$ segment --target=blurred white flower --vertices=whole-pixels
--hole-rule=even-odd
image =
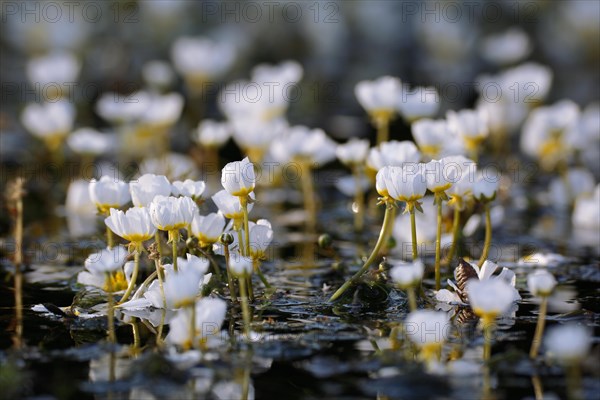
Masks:
[[[243,117],[245,118],[237,118],[231,121],[231,126],[233,129],[233,138],[236,143],[248,156],[254,162],[261,162],[273,143],[278,138],[282,136],[288,128],[288,124],[284,119],[278,118],[266,121],[260,119]]]
[[[175,69],[183,76],[191,90],[197,93],[201,93],[205,88],[203,87],[206,83],[218,78],[225,74],[230,69],[236,58],[235,49],[231,46],[225,43],[219,43],[203,37],[188,37],[184,36],[177,39],[173,44],[171,50],[171,56]]]
[[[191,224],[191,233],[198,238],[200,247],[205,247],[213,244],[217,242],[225,227],[225,217],[220,213],[211,213],[205,216],[197,214],[194,217]]]
[[[577,229],[585,228],[599,230],[600,226],[600,183],[596,187],[592,196],[580,196],[576,199],[572,219],[573,226]]]
[[[499,181],[493,177],[489,177],[485,174],[478,174],[480,175],[477,180],[474,184],[472,190],[474,198],[480,201],[490,201],[494,199],[499,186]]]
[[[196,298],[199,294],[199,288],[204,274],[193,268],[185,268],[187,269],[182,269],[177,272],[169,273],[166,277],[164,283],[164,292],[167,308],[173,309],[194,305]]]
[[[274,141],[270,149],[271,156],[277,161],[284,163],[295,161],[306,162],[315,167],[321,166],[335,159],[336,148],[337,144],[331,139],[327,135],[322,129],[313,129],[303,126],[295,126],[290,128],[284,135]]]
[[[233,196],[247,196],[254,190],[256,182],[256,177],[254,169],[254,164],[250,162],[249,158],[247,157],[241,161],[231,162],[225,165],[222,170],[221,179],[221,183],[226,191]]]
[[[595,187],[595,180],[593,175],[585,169],[579,168],[570,168],[566,174],[566,178],[554,178],[550,184],[549,191],[551,204],[557,207],[565,207],[575,202],[578,198],[592,195]]]
[[[560,162],[568,160],[574,150],[576,139],[569,137],[571,133],[576,133],[575,126],[580,115],[579,106],[570,100],[564,100],[550,106],[540,107],[532,111],[529,116],[524,125],[520,143],[521,150],[526,154],[540,162],[541,166],[547,169],[552,169]]]
[[[527,285],[528,289],[532,295],[537,296],[546,297],[550,295],[556,286],[557,282],[554,276],[546,270],[536,270],[528,274],[527,279]]]
[[[438,158],[446,156],[457,155],[463,154],[464,150],[462,141],[458,140],[454,132],[449,129],[447,121],[442,119],[438,120],[432,120],[424,118],[414,122],[411,126],[413,137],[420,151],[431,158]]]
[[[125,212],[111,208],[109,217],[105,218],[105,224],[117,235],[131,242],[138,243],[148,240],[154,236],[156,229],[151,220],[148,210],[144,207],[134,207]]]
[[[419,259],[418,259],[411,263],[404,262],[390,261],[392,267],[389,273],[390,276],[396,285],[402,289],[404,289],[418,285],[422,278],[425,269],[423,262]]]
[[[64,139],[70,132],[73,126],[75,115],[75,110],[72,104],[62,100],[56,102],[39,104],[35,103],[31,103],[26,106],[21,116],[21,122],[31,134],[45,141],[46,145],[53,151],[58,149]]]
[[[196,339],[201,343],[214,338],[219,338],[221,327],[225,319],[227,308],[227,303],[223,300],[216,298],[203,298],[195,304],[195,325]],[[166,342],[184,347],[202,347],[195,343],[189,343],[190,337],[190,330],[192,322],[192,314],[189,308],[178,310],[175,317],[170,321],[169,328],[169,333],[166,338]]]
[[[232,134],[232,130],[230,124],[223,122],[218,122],[208,119],[206,119],[201,121],[197,129],[194,139],[200,144],[205,147],[212,148],[218,148],[224,145],[231,136]]]
[[[511,307],[514,301],[514,287],[507,283],[502,279],[488,279],[480,280],[472,279],[466,282],[466,290],[468,294],[469,301],[474,313],[483,318],[492,320],[508,311]]]
[[[457,179],[451,187],[447,191],[447,193],[451,198],[448,204],[463,209],[465,205],[465,201],[472,195],[472,190],[476,179],[477,167],[475,162],[463,156],[451,156],[445,158],[445,170],[450,171],[453,169],[457,171],[456,175]]]
[[[297,84],[302,79],[303,73],[303,68],[297,61],[287,60],[277,64],[268,64],[264,63],[256,66],[252,69],[251,76],[251,81],[259,83],[272,82],[283,85],[288,84]]]
[[[259,260],[267,258],[266,251],[273,239],[274,234],[271,225],[268,220],[258,220],[257,223],[249,223],[250,241],[250,248],[249,252],[251,258]]]
[[[205,181],[194,181],[190,179],[186,179],[185,181],[173,181],[171,189],[172,195],[177,196],[186,196],[191,198],[195,200],[201,197],[205,190],[206,186]]]
[[[403,88],[398,100],[398,106],[399,112],[406,121],[412,122],[422,118],[433,118],[438,111],[440,104],[440,99],[437,90],[433,87],[414,87],[416,88],[410,89]]]
[[[168,87],[174,82],[175,74],[170,64],[167,62],[159,60],[153,60],[144,64],[142,68],[142,76],[145,82],[150,86],[159,89],[163,89]]]
[[[482,41],[481,46],[481,53],[484,58],[493,63],[501,65],[511,64],[520,61],[528,56],[532,49],[531,41],[526,33],[520,28],[513,27],[503,32],[485,37]]]
[[[104,249],[99,252],[89,255],[86,259],[84,264],[86,269],[92,272],[98,272],[105,273],[117,271],[118,269],[122,268],[128,255],[126,248],[122,246],[117,246],[110,249]]]
[[[387,141],[389,142],[384,142],[370,150],[367,159],[367,167],[374,171],[378,171],[385,166],[401,166],[405,163],[416,163],[420,161],[421,155],[415,144],[410,141]]]
[[[180,117],[183,107],[183,97],[178,93],[161,94],[142,91],[138,91],[128,95],[124,95],[113,93],[106,93],[101,96],[96,104],[96,112],[103,118],[111,123],[120,124],[136,124],[137,128],[134,132],[135,137],[142,138],[155,134],[158,129],[164,129],[174,124]]]
[[[79,179],[70,182],[66,195],[65,206],[68,230],[70,235],[74,237],[78,237],[91,235],[96,232],[96,212],[97,208],[90,196],[89,189],[89,182],[85,180]]]
[[[173,231],[187,227],[191,223],[197,208],[196,204],[190,197],[176,197],[170,196],[168,197],[159,195],[155,197],[149,206],[149,211],[152,222],[157,229],[164,231]]]
[[[361,165],[365,163],[369,150],[369,144],[368,140],[352,138],[347,142],[343,144],[338,144],[335,152],[338,159],[344,164],[350,166],[357,165]]]
[[[585,326],[577,325],[573,323],[551,327],[546,335],[544,342],[546,348],[546,352],[548,356],[568,365],[583,360],[589,354],[589,350],[591,346],[592,337],[589,331]]]
[[[457,112],[451,110],[447,112],[448,129],[454,133],[463,140],[464,146],[468,151],[476,151],[484,140],[489,135],[489,131],[487,121],[487,116],[483,110],[469,110],[465,109]]]
[[[131,199],[128,184],[120,180],[104,175],[98,181],[94,179],[91,180],[88,187],[90,199],[102,213],[108,213],[111,208],[117,209],[128,203]]]
[[[156,196],[169,196],[171,193],[171,185],[166,177],[162,175],[145,174],[135,180],[129,183],[129,186],[133,203],[137,207],[144,207],[149,206]]]
[[[393,117],[397,108],[397,104],[403,88],[400,79],[389,76],[384,76],[372,81],[367,80],[358,82],[355,88],[355,95],[361,105],[370,115],[374,119],[382,118],[388,120]]]
[[[91,128],[79,128],[70,134],[67,138],[67,143],[74,152],[81,154],[86,154],[98,156],[111,153],[115,150],[117,143],[116,135],[107,133],[102,133]]]
[[[64,51],[57,50],[45,55],[31,59],[27,62],[26,71],[27,77],[34,87],[37,90],[48,99],[55,99],[63,97],[68,97],[67,95],[77,81],[81,66],[80,62],[72,53]]]
[[[428,350],[438,349],[449,336],[450,322],[447,313],[439,311],[427,310],[418,310],[409,313],[404,323],[404,329],[408,338],[421,349]],[[428,347],[434,347],[431,349],[425,349]]]
[[[170,152],[158,158],[147,158],[140,164],[139,169],[140,174],[152,174],[163,175],[172,180],[182,180],[188,178],[194,178],[197,172],[194,161],[188,156],[178,153]]]

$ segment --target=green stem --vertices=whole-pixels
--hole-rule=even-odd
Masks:
[[[107,225],[106,227],[107,246],[110,249],[112,249],[114,245],[114,239],[112,231]]]
[[[172,258],[173,268],[175,272],[178,272],[178,248],[179,234],[177,230],[174,230],[169,232],[171,237],[172,253]]]
[[[137,278],[139,270],[140,258],[141,248],[142,246],[140,242],[136,243],[135,242],[134,259],[134,268],[130,282],[125,293],[118,304],[121,304],[126,301],[129,297],[135,285]]]
[[[244,324],[244,331],[247,338],[250,338],[250,328],[251,318],[248,301],[248,295],[247,291],[246,282],[247,277],[245,273],[244,275],[240,276],[238,280],[240,287],[241,297],[242,309]]]
[[[161,258],[164,254],[164,251],[160,235],[160,231],[158,230],[156,230],[155,235],[155,241],[157,245],[157,249],[160,257],[161,255]]]
[[[371,254],[363,266],[333,294],[329,300],[330,302],[334,301],[338,298],[348,289],[357,283],[361,276],[367,271],[369,267],[377,258],[380,250],[386,241],[388,234],[393,229],[393,209],[394,205],[388,204],[385,211],[384,219],[378,240]]]
[[[250,238],[249,225],[248,204],[247,197],[241,196],[239,199],[243,214],[243,227],[245,235],[245,246],[244,244],[245,251],[245,255],[250,255]]]
[[[412,249],[412,255],[413,261],[418,259],[418,255],[417,237],[416,230],[416,217],[415,212],[416,214],[415,206],[409,204],[409,210],[411,227]]]
[[[460,209],[456,206],[454,209],[454,215],[452,231],[452,244],[449,252],[447,258],[449,264],[452,260],[456,251],[458,240],[460,224]]]
[[[140,333],[138,324],[136,318],[133,318],[131,323],[133,336],[134,340],[133,348],[136,353],[137,351],[138,349],[139,351],[141,341],[140,338]]]
[[[492,336],[493,332],[494,320],[486,321],[486,318],[483,318],[484,345],[483,360],[485,361],[489,361],[491,354]]]
[[[252,301],[254,300],[254,294],[253,287],[252,278],[250,274],[248,274],[245,278],[247,286],[248,296],[249,300]]]
[[[384,142],[387,142],[389,139],[389,119],[387,118],[379,118],[376,123],[377,127],[377,145],[379,145]]]
[[[361,174],[361,169],[359,165],[353,166],[353,174],[355,182],[355,194],[354,203],[356,207],[356,211],[354,213],[354,228],[356,232],[362,232],[364,225],[364,218],[365,200],[364,193],[362,189]]]
[[[545,321],[547,310],[548,296],[542,296],[540,306],[537,322],[536,328],[530,351],[530,358],[534,359],[537,357],[542,338],[543,333],[545,325]]]
[[[162,269],[159,259],[156,259],[155,262],[156,274],[158,279],[160,291],[163,302],[163,308],[165,309],[167,308],[166,304],[166,300],[164,292],[163,284]]]
[[[435,260],[435,280],[436,290],[441,290],[441,273],[440,269],[441,253],[441,244],[442,222],[442,198],[436,194],[437,210],[437,226],[436,237]]]
[[[254,258],[253,259],[253,270],[256,272],[260,279],[262,281],[266,288],[271,288],[271,286],[262,272],[260,267],[260,263],[258,259]]]
[[[114,304],[113,291],[112,278],[110,272],[106,272],[106,276],[105,278],[107,287],[108,307],[108,335],[110,343],[115,343],[116,339],[114,321]]]
[[[156,345],[159,347],[163,346],[162,345],[162,337],[166,316],[166,307],[162,309],[160,325],[159,325],[156,338]]]
[[[481,266],[488,256],[491,243],[492,235],[491,213],[490,210],[490,202],[485,202],[485,231],[485,235],[484,246],[482,254],[479,260],[479,266]]]
[[[233,276],[230,267],[230,256],[229,247],[228,245],[224,245],[224,253],[226,266],[227,276],[230,294],[231,299],[234,304],[237,303],[237,296],[234,284]]]
[[[581,373],[580,366],[578,361],[573,361],[568,365],[566,366],[567,394],[567,399],[582,399],[581,386]]]
[[[407,294],[408,298],[409,306],[410,311],[412,312],[417,310],[417,303],[416,299],[415,288],[411,286],[407,289]]]
[[[306,227],[308,232],[314,232],[316,227],[316,208],[314,185],[312,174],[312,170],[309,163],[305,161],[300,162],[301,168],[301,182],[305,209],[307,214]]]
[[[245,256],[246,255],[244,249],[244,242],[242,234],[242,230],[240,228],[236,229],[236,230],[238,238],[238,243],[239,251],[241,256]]]

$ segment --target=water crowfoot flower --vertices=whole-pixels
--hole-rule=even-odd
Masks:
[[[250,247],[249,240],[248,217],[248,203],[252,201],[250,195],[254,190],[256,183],[256,179],[254,166],[247,157],[241,161],[228,163],[222,170],[221,182],[224,188],[230,195],[238,197],[243,217],[244,230],[246,234],[244,248],[242,255],[247,255]],[[241,241],[239,246],[242,246]]]
[[[166,338],[167,343],[173,344],[177,345],[186,350],[195,348],[206,349],[210,338],[217,338],[226,315],[227,305],[225,301],[217,298],[205,298],[195,303],[194,308],[188,307],[177,311],[176,316],[170,321],[169,328],[169,333]]]
[[[113,179],[108,176],[103,175],[98,182],[94,179],[91,180],[88,187],[90,199],[94,203],[101,214],[108,216],[111,208],[119,208],[128,203],[131,199],[129,191],[129,186],[124,182],[117,179]],[[106,231],[107,239],[107,244],[110,249],[113,245],[112,231],[107,227]]]
[[[372,81],[361,81],[355,87],[355,94],[359,102],[368,113],[371,119],[373,124],[377,129],[377,145],[387,142],[389,137],[389,124],[396,114],[397,102],[403,90],[401,81],[397,78],[389,76],[384,76]]]
[[[408,295],[409,305],[411,311],[416,311],[417,307],[416,301],[415,288],[420,284],[424,271],[424,266],[421,260],[417,260],[412,263],[402,263],[404,262],[396,263],[392,262],[393,267],[390,271],[390,276],[399,288],[406,290]]]
[[[130,247],[134,247],[134,268],[132,277],[128,287],[121,300],[121,303],[127,300],[136,282],[139,269],[140,254],[142,250],[142,242],[150,239],[155,234],[156,230],[151,221],[150,215],[145,207],[140,207],[130,209],[125,212],[111,208],[109,217],[105,218],[105,223],[112,231],[130,242]]]
[[[470,279],[466,284],[466,289],[471,307],[474,313],[479,316],[482,320],[484,332],[484,360],[489,360],[491,353],[491,341],[494,322],[497,317],[507,311],[513,303],[514,299],[513,293],[514,289],[512,286],[501,279],[488,279],[482,280]]]
[[[446,192],[452,185],[456,177],[456,169],[447,169],[443,158],[442,160],[433,160],[425,164],[425,176],[427,183],[427,188],[434,193],[434,203],[437,207],[437,223],[436,236],[435,259],[435,274],[436,290],[439,290],[441,286],[441,275],[440,270],[441,248],[442,220],[442,202],[448,200]]]
[[[230,258],[229,266],[233,274],[238,277],[241,295],[242,310],[244,322],[244,331],[247,338],[250,338],[250,332],[251,316],[248,301],[248,297],[247,280],[251,275],[253,267],[251,258],[238,256]]]
[[[395,201],[390,195],[386,183],[386,177],[390,172],[390,167],[384,167],[377,173],[376,182],[376,188],[381,197],[378,204],[384,204],[386,208],[382,225],[378,239],[370,255],[361,268],[348,280],[330,297],[329,301],[332,302],[339,298],[347,289],[357,284],[360,278],[368,269],[378,256],[380,251],[387,240],[393,229],[393,225],[395,214]]]
[[[530,351],[530,358],[535,359],[537,356],[544,329],[546,315],[548,302],[548,298],[556,285],[556,280],[552,274],[545,270],[536,270],[535,272],[528,274],[527,281],[528,288],[532,295],[541,297],[541,301],[536,328]]]

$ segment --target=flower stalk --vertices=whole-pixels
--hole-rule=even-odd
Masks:
[[[451,262],[456,252],[458,242],[458,238],[460,230],[460,209],[457,205],[454,209],[453,223],[452,230],[452,243],[446,260],[449,264]]]
[[[241,253],[244,255],[249,255],[250,251],[250,242],[249,221],[248,204],[248,200],[247,196],[240,196],[239,199],[243,215],[243,228],[245,233],[244,252]],[[242,244],[240,241],[240,247]]]
[[[411,202],[408,202],[407,205],[409,211],[410,217],[411,231],[412,251],[412,255],[413,261],[418,259],[418,247],[417,242],[416,225],[415,204]]]
[[[306,227],[309,232],[314,232],[316,225],[316,218],[317,208],[315,200],[314,184],[312,174],[312,170],[308,162],[304,161],[300,161],[301,169],[301,181],[304,203],[305,209],[307,214]]]
[[[485,222],[485,237],[483,251],[478,264],[482,265],[483,263],[488,257],[492,236],[492,226],[491,219],[490,202],[484,202]]]
[[[440,269],[441,255],[441,244],[442,222],[443,218],[442,213],[442,197],[436,193],[435,200],[437,207],[437,224],[435,248],[435,280],[436,290],[441,290],[441,273]]]
[[[362,267],[333,294],[329,300],[331,303],[337,299],[348,289],[358,283],[360,278],[368,269],[378,256],[381,249],[386,241],[388,236],[391,232],[393,227],[393,218],[394,212],[393,212],[395,205],[392,201],[386,202],[386,208],[383,222],[379,237],[373,250],[369,257]]]
[[[125,293],[118,304],[124,303],[129,297],[132,292],[137,280],[138,272],[139,274],[140,255],[142,250],[142,246],[141,242],[135,242],[134,245],[134,268],[132,274],[131,279]]]
[[[244,332],[247,338],[251,337],[250,336],[250,330],[251,318],[248,299],[248,292],[246,282],[248,278],[248,274],[244,273],[238,280],[240,286],[241,298],[242,310],[244,325]]]
[[[530,351],[529,355],[531,359],[535,359],[537,357],[542,339],[544,329],[545,325],[545,320],[547,312],[548,296],[541,296],[541,301],[535,332]]]
[[[114,305],[113,290],[111,273],[106,271],[106,275],[105,279],[107,287],[108,307],[108,335],[110,343],[115,343],[116,339],[114,321]]]

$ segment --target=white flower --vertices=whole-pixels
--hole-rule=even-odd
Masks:
[[[196,132],[195,139],[198,143],[205,147],[211,147],[218,148],[225,144],[232,134],[232,130],[230,124],[223,122],[218,122],[207,119],[200,122]]]
[[[172,231],[187,227],[191,222],[198,207],[190,197],[156,196],[150,205],[149,210],[152,222],[157,229],[165,231]]]
[[[201,272],[193,268],[186,268],[167,275],[164,282],[164,293],[167,305],[170,309],[183,307],[194,304],[195,300],[199,293],[200,282],[202,281],[203,275]]]
[[[424,265],[420,259],[418,259],[411,263],[399,262],[392,262],[393,267],[390,271],[390,276],[395,283],[402,289],[417,285],[422,279],[424,271]]]
[[[110,216],[105,219],[105,224],[117,235],[131,242],[142,242],[153,237],[156,231],[156,229],[152,223],[148,210],[144,207],[137,207],[129,209],[125,212],[111,208],[110,211]]]
[[[134,206],[139,207],[145,207],[149,205],[156,196],[169,196],[171,193],[171,185],[166,177],[162,175],[144,174],[135,181],[131,181],[129,185],[132,199]]]
[[[251,157],[253,161],[259,162],[272,144],[278,137],[282,136],[289,126],[286,121],[280,118],[264,120],[259,118],[243,116],[245,117],[237,117],[230,122],[233,129],[233,137],[236,144],[247,154]]]
[[[416,163],[421,159],[421,155],[415,144],[410,141],[404,141],[400,142],[396,141],[389,141],[380,144],[379,146],[372,148],[369,152],[367,159],[367,166],[374,171],[378,171],[385,166],[401,166],[405,163]]]
[[[124,95],[111,92],[102,94],[96,103],[95,110],[103,119],[112,123],[121,124],[133,122],[141,116],[146,109],[147,101],[145,101],[145,97],[150,95],[144,92],[142,93],[136,93],[129,95]]]
[[[46,55],[29,60],[26,67],[27,76],[30,82],[34,85],[36,89],[40,88],[43,95],[50,87],[57,86],[61,91],[67,89],[66,84],[72,84],[76,83],[79,73],[81,65],[75,56],[69,52],[59,51],[55,51]]]
[[[213,201],[223,215],[227,218],[235,220],[243,217],[241,206],[238,198],[230,194],[225,190],[221,190],[215,194],[211,197]],[[248,211],[250,212],[254,204],[249,202],[248,207]]]
[[[40,104],[32,103],[26,106],[21,116],[21,121],[30,133],[39,138],[47,141],[53,148],[57,148],[60,142],[72,129],[75,117],[75,110],[72,104],[62,100],[57,102]]]
[[[250,257],[257,259],[264,259],[266,256],[266,251],[273,239],[273,231],[270,223],[266,220],[258,220],[256,224],[249,224],[250,240]]]
[[[190,157],[179,153],[171,152],[157,158],[147,158],[139,165],[139,172],[142,174],[152,174],[163,175],[169,179],[176,180],[180,180],[193,177],[196,171],[195,163]]]
[[[452,186],[457,179],[459,172],[456,168],[446,166],[446,159],[442,159],[440,160],[432,160],[425,165],[425,176],[427,184],[427,188],[434,193],[439,193],[444,192]]]
[[[174,124],[180,117],[183,107],[183,97],[177,93],[160,94],[143,91],[139,91],[125,96],[120,94],[110,93],[106,93],[101,96],[96,105],[96,111],[102,118],[113,123],[123,124],[128,123],[135,123],[142,127],[146,127],[140,132],[142,136],[147,135],[149,130],[157,128],[162,128]]]
[[[96,218],[95,214],[98,209],[90,197],[89,190],[89,182],[85,180],[80,179],[72,181],[69,185],[66,196],[65,205],[68,229],[71,236],[78,237],[91,235],[96,232]]]
[[[457,179],[451,187],[447,190],[447,194],[452,198],[450,202],[451,205],[455,205],[462,209],[464,206],[464,200],[466,200],[468,196],[472,195],[472,191],[476,178],[477,166],[475,162],[462,156],[445,157],[445,170],[450,171],[451,169],[455,169]]]
[[[366,160],[368,154],[369,148],[369,144],[368,140],[352,138],[347,143],[343,144],[339,144],[336,149],[336,155],[339,160],[343,163],[350,166],[355,165],[362,165]]]
[[[566,364],[577,362],[583,359],[588,355],[591,344],[591,335],[588,329],[583,326],[571,323],[564,325],[551,327],[546,335],[544,342],[547,354],[552,358],[554,358]]]
[[[252,69],[251,76],[251,81],[259,83],[270,82],[277,83],[284,85],[297,84],[302,79],[303,73],[303,68],[297,61],[287,60],[273,65],[264,63],[256,66]]]
[[[488,177],[483,173],[475,183],[472,190],[474,198],[480,201],[490,201],[494,199],[496,195],[498,188],[498,180],[492,177]]]
[[[297,160],[319,165],[326,164],[334,159],[337,145],[333,140],[329,138],[323,130],[319,129],[310,129],[304,126],[295,126],[290,128],[287,133],[274,142],[271,148],[271,154],[276,161],[286,163],[292,160]]]
[[[418,310],[410,313],[407,317],[404,323],[404,327],[406,334],[411,341],[421,348],[429,345],[441,345],[447,338],[449,334],[450,323],[447,314],[444,312],[429,310]]]
[[[470,304],[475,314],[484,317],[494,318],[507,312],[513,303],[514,299],[514,288],[502,279],[488,279],[480,280],[472,279],[467,282],[466,287]]]
[[[496,64],[504,65],[517,62],[525,58],[531,51],[532,47],[531,42],[528,36],[522,29],[513,27],[503,32],[488,36],[484,38],[481,44],[481,53],[484,58]]]
[[[372,81],[359,81],[355,87],[355,94],[360,104],[369,114],[374,115],[384,114],[388,118],[393,115],[397,107],[397,102],[402,90],[402,82],[397,78],[389,76],[384,76]]]
[[[158,88],[165,88],[169,86],[174,81],[175,75],[173,70],[169,63],[164,61],[156,60],[146,62],[142,68],[142,75],[145,82],[149,85]]]
[[[422,153],[427,155],[432,158],[436,158],[448,155],[457,155],[462,154],[462,143],[456,139],[454,132],[450,131],[446,120],[433,120],[424,118],[412,123],[411,128],[413,137],[419,148]]]
[[[227,303],[221,299],[215,298],[204,298],[196,303],[195,308],[196,317],[195,326],[196,335],[197,340],[202,341],[218,336],[225,318],[227,309]],[[190,327],[192,322],[191,311],[187,308],[178,311],[176,316],[170,321],[169,328],[169,333],[166,338],[167,343],[183,346],[190,345]],[[196,343],[193,347],[198,347]]]
[[[566,174],[567,187],[565,183],[565,178],[556,178],[551,181],[549,189],[550,198],[553,205],[560,207],[564,207],[572,203],[580,197],[589,196],[593,193],[595,185],[595,179],[592,173],[582,168],[570,168]]]
[[[598,184],[594,192],[593,196],[587,196],[589,197],[582,196],[578,197],[576,201],[572,217],[572,223],[575,228],[587,228],[599,230],[600,226],[600,184]]]
[[[254,165],[249,161],[248,156],[241,161],[233,162],[226,164],[222,171],[221,182],[223,186],[228,193],[234,196],[242,197],[243,196],[248,196],[254,189],[256,182],[256,178],[254,170]]]
[[[233,63],[235,59],[235,52],[233,47],[223,43],[218,43],[202,37],[186,37],[184,36],[177,39],[173,44],[171,51],[171,57],[176,70],[185,77],[188,82],[194,84],[200,84],[218,77],[226,73]]]
[[[186,179],[185,181],[174,181],[172,184],[171,191],[174,196],[185,196],[193,198],[191,199],[196,199],[200,198],[204,191],[206,187],[205,181],[194,181],[190,179]]]
[[[152,129],[154,127],[161,127],[174,125],[181,115],[183,108],[184,98],[178,93],[169,93],[164,95],[152,94],[149,96],[135,94],[131,95],[135,101],[139,96],[139,102],[145,102],[145,107],[144,111],[140,116],[138,123],[148,126]]]
[[[106,254],[101,256],[100,253],[91,254],[86,261],[89,265],[86,264],[86,269],[80,272],[77,276],[77,283],[89,287],[93,287],[101,289],[106,292],[118,292],[124,290],[128,287],[134,267],[133,262],[126,262],[120,258],[127,255],[125,248],[121,247],[111,255]],[[110,264],[107,266],[101,266],[97,263],[100,257],[105,258],[103,264]],[[106,267],[111,268],[120,263],[120,265],[113,270],[105,271]]]
[[[450,110],[447,114],[448,128],[462,139],[467,150],[476,150],[481,142],[488,136],[489,132],[487,121],[487,115],[480,110],[465,110],[467,109],[456,112]]]
[[[433,87],[417,87],[413,89],[406,89],[401,92],[398,103],[399,113],[408,121],[415,121],[421,118],[429,118],[434,116],[438,111],[440,103],[440,99],[437,90]]]
[[[552,274],[545,270],[537,270],[527,275],[527,283],[528,289],[534,296],[538,296],[545,297],[549,296],[552,292],[557,283],[556,280]]]
[[[128,254],[126,248],[122,246],[117,246],[110,249],[104,249],[97,253],[93,253],[87,257],[84,264],[86,269],[92,272],[108,273],[116,271],[123,267],[126,258]]]
[[[237,276],[250,275],[253,269],[252,263],[252,259],[247,257],[240,256],[240,255],[235,254],[230,257],[229,265],[231,272]]]
[[[113,134],[102,133],[90,128],[79,128],[67,137],[67,143],[72,150],[80,154],[103,155],[110,153],[116,148],[116,136]]]
[[[424,164],[411,163],[413,164],[406,164],[402,167],[390,167],[388,176],[384,175],[385,183],[389,196],[399,201],[403,201],[408,203],[416,201],[420,199],[425,195],[427,188],[427,183],[423,171]]]
[[[538,160],[544,168],[551,169],[559,162],[568,159],[576,146],[576,141],[568,137],[567,133],[571,132],[575,132],[575,127],[580,114],[579,107],[572,100],[564,100],[549,106],[541,107],[537,108],[531,112],[523,127],[520,143],[521,150],[526,154]]]
[[[94,179],[91,180],[88,187],[90,199],[95,204],[97,208],[103,212],[108,212],[112,208],[119,208],[128,203],[131,198],[128,184],[120,180],[104,175],[98,181]]]
[[[196,214],[193,219],[191,225],[191,233],[198,238],[200,247],[205,247],[217,242],[225,227],[225,217],[220,213],[210,213],[209,215],[203,216]]]

